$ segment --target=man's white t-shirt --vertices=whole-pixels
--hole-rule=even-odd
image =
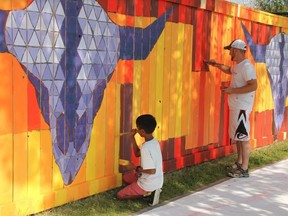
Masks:
[[[253,65],[252,64],[248,59],[246,59],[241,62],[232,66],[231,69],[231,75],[232,75],[230,87],[235,88],[241,87],[246,85],[248,80],[256,79],[256,72]],[[238,109],[249,110],[251,111],[253,107],[255,96],[255,91],[252,92],[240,94],[229,94],[228,97],[228,101],[229,109],[232,110]]]
[[[142,176],[138,179],[137,183],[143,190],[147,191],[151,191],[151,192],[162,187],[164,178],[163,176],[162,161],[162,155],[160,146],[158,141],[154,138],[153,139],[148,141],[144,143],[143,144],[140,150],[141,154],[141,166],[144,170],[149,169],[156,169],[156,173],[154,174],[150,174],[142,173]]]

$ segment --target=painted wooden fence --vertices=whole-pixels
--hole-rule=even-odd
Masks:
[[[235,152],[235,146],[231,144],[227,133],[228,119],[227,96],[220,93],[220,86],[229,82],[229,76],[221,74],[217,69],[208,70],[207,66],[203,63],[203,59],[214,59],[227,65],[231,64],[229,53],[222,48],[236,38],[240,38],[249,43],[247,55],[257,69],[258,86],[255,105],[251,117],[251,146],[255,148],[270,144],[276,139],[281,140],[286,139],[288,118],[286,109],[287,83],[288,19],[219,0],[97,0],[17,0],[0,1],[0,144],[1,148],[0,155],[1,166],[0,179],[0,215],[25,215],[41,211],[117,187],[121,185],[121,169],[118,159],[128,159],[139,163],[132,153],[129,139],[124,135],[134,127],[137,116],[144,113],[151,113],[157,118],[158,125],[154,135],[160,141],[163,155],[165,172],[174,170],[224,156]]]

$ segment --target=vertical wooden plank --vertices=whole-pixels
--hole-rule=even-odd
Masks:
[[[52,188],[53,176],[53,164],[54,156],[52,150],[52,142],[51,135],[49,130],[44,130],[40,131],[40,168],[39,173],[40,171],[40,177],[41,193],[43,194],[47,193],[51,193]]]
[[[163,31],[156,44],[157,55],[156,60],[157,62],[155,74],[155,103],[154,101],[155,107],[155,117],[157,121],[157,127],[155,130],[154,134],[157,139],[161,138],[162,125],[163,110],[163,106],[162,102],[163,98],[163,91],[162,93],[163,87],[163,80],[165,75],[164,68],[164,50],[165,34],[165,30]]]
[[[164,32],[165,33],[164,40],[164,50],[165,48],[164,57],[164,74],[163,78],[162,101],[163,112],[162,123],[162,129],[161,140],[167,140],[169,137],[169,130],[170,120],[169,116],[170,108],[170,90],[171,74],[171,70],[172,52],[171,53],[172,45],[172,23],[166,23],[165,29]]]
[[[28,144],[27,148],[28,158],[28,192],[29,196],[38,196],[36,195],[40,193],[41,184],[40,186],[40,141],[41,143],[40,136],[40,131],[31,131],[33,132],[28,132],[28,140],[27,144]]]
[[[148,55],[147,59],[143,60],[142,63],[142,71],[141,78],[142,76],[141,93],[142,96],[141,101],[141,113],[148,113],[150,112],[149,108],[149,104],[150,100],[149,97],[150,97],[149,93],[148,93],[150,89],[149,90],[150,82],[149,84],[150,78],[150,64],[151,55]],[[151,19],[152,18],[146,18],[144,19],[143,20],[143,26],[147,26],[152,22]]]
[[[141,73],[143,69],[142,64],[143,61],[135,60],[134,63],[133,83],[133,104],[132,113],[133,111],[132,118],[133,120],[137,118],[141,113],[141,107],[142,99],[146,96],[141,94],[142,86],[142,75],[145,75]],[[136,26],[141,28],[144,27],[143,24],[143,17],[136,17],[135,20],[135,24]],[[132,122],[132,126],[133,124],[135,122]]]
[[[156,82],[157,64],[159,64],[157,61],[157,54],[158,56],[157,47],[157,42],[156,44],[151,51],[149,55],[150,68],[149,83],[149,113],[153,115],[155,115],[156,106],[155,105],[156,95],[155,88],[157,83]],[[153,22],[156,20],[153,18],[151,18],[151,21]]]
[[[169,100],[169,124],[168,128],[169,134],[168,132],[168,137],[175,137],[176,117],[176,112],[177,112],[176,108],[177,96],[177,62],[179,58],[178,53],[177,47],[178,29],[178,24],[174,23],[172,23],[171,28],[172,26],[171,35],[171,52],[172,56],[171,63],[171,68],[169,88],[170,99]]]
[[[199,131],[199,103],[200,97],[199,99],[200,81],[200,73],[191,73],[191,78],[192,96],[190,104],[191,110],[191,123],[190,121],[191,126],[189,134],[187,137],[187,141],[185,147],[186,149],[190,149],[197,146],[198,145],[199,135],[198,137]]]
[[[184,49],[184,29],[185,31],[184,24],[179,23],[178,25],[178,29],[177,48],[177,53],[178,51],[179,55],[177,55],[177,65],[176,84],[177,93],[176,106],[176,111],[175,115],[176,119],[175,129],[175,136],[173,137],[181,137],[182,135],[182,129],[181,118],[183,114],[182,111],[182,102],[183,96],[182,98],[183,93],[182,89],[183,81],[183,55],[180,54],[183,53]]]
[[[182,131],[182,135],[188,135],[189,133],[191,121],[191,111],[190,106],[187,105],[190,104],[191,98],[191,83],[192,63],[191,61],[192,57],[192,37],[193,27],[190,25],[185,25],[184,34],[183,64],[183,71],[182,98],[182,114],[181,119],[182,123],[181,127]]]
[[[28,110],[28,106],[27,102],[28,98],[28,80],[27,76],[24,72],[18,61],[15,59],[13,59],[13,92],[13,116],[14,114],[13,123],[13,127],[14,133],[20,133],[28,130],[28,121],[27,116]],[[35,104],[37,110],[34,114],[38,111],[39,114],[39,109],[37,104]]]
[[[105,92],[104,95],[102,103],[100,108],[94,120],[95,128],[96,130],[94,134],[95,135],[96,151],[94,154],[97,160],[95,166],[94,172],[96,172],[96,178],[100,178],[104,176],[105,164],[105,160],[106,140],[106,128],[102,126],[107,124],[106,123],[106,109],[107,105],[106,94]]]
[[[199,126],[198,141],[197,146],[203,146],[204,142],[204,139],[206,139],[205,135],[208,135],[204,133],[206,130],[205,125],[207,121],[205,114],[205,113],[207,110],[205,107],[205,103],[208,95],[206,94],[206,90],[205,86],[206,82],[206,74],[204,73],[200,73],[199,88],[199,93],[198,91],[199,97],[198,105],[199,113],[199,121],[198,128]]]
[[[94,120],[90,138],[90,144],[86,154],[86,158],[84,162],[86,163],[86,181],[90,181],[96,178],[96,166],[98,159],[96,156],[97,149],[96,147],[98,143],[97,141],[98,141],[96,137],[96,132],[99,126],[96,123],[95,118]]]
[[[0,64],[0,72],[4,74],[5,72],[5,76],[1,76],[0,83],[1,88],[0,95],[0,120],[1,122],[5,122],[5,124],[0,124],[0,135],[8,134],[12,133],[13,114],[12,99],[12,90],[13,76],[13,72],[10,70],[14,67],[11,65],[13,65],[12,61],[13,57],[9,54],[5,53],[0,53],[0,62],[2,62],[2,64]]]
[[[114,155],[115,153],[114,168],[114,173],[119,173],[119,163],[120,145],[120,112],[121,108],[120,101],[121,96],[120,93],[120,85],[117,83],[116,82],[115,89],[115,134],[116,132],[115,137],[114,144],[115,148]],[[120,182],[121,178],[119,181]]]
[[[13,200],[13,193],[12,195],[13,189],[13,173],[12,175],[13,169],[13,138],[12,134],[9,134],[5,135],[0,135],[0,145],[1,149],[0,154],[0,160],[4,166],[1,167],[0,178],[0,189],[1,193],[0,200],[0,204],[4,204],[11,203]]]
[[[106,127],[106,140],[105,159],[105,163],[104,161],[105,167],[105,171],[104,176],[109,176],[114,174],[114,163],[116,158],[117,158],[115,154],[115,145],[114,141],[115,135],[115,128],[116,130],[115,123],[115,107],[116,99],[115,101],[116,95],[116,85],[114,82],[110,82],[107,86],[106,92],[107,108],[106,106],[107,113],[107,117],[106,115],[107,120]]]
[[[28,153],[27,142],[27,134],[25,131],[24,133],[14,134],[14,158],[13,171],[14,175],[13,190],[13,195],[15,200],[19,200],[23,199],[27,197],[28,187],[28,156],[27,151]]]

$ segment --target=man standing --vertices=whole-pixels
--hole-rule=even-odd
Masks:
[[[250,124],[249,117],[253,107],[255,95],[255,92],[257,88],[256,72],[254,67],[250,61],[245,57],[246,43],[240,39],[236,39],[230,43],[230,45],[224,47],[224,49],[229,50],[232,62],[233,61],[237,63],[230,67],[222,64],[218,64],[213,60],[206,62],[210,65],[218,68],[225,73],[231,75],[231,82],[229,87],[224,87],[221,89],[223,93],[228,94],[229,118],[229,135],[232,141],[236,142],[238,157],[235,164],[226,167],[227,175],[234,178],[249,177],[248,167],[250,155],[250,142],[249,144],[250,136]]]

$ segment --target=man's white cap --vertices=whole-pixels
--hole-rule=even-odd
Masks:
[[[246,50],[246,43],[240,39],[235,39],[237,40],[232,41],[229,45],[224,47],[224,49],[231,50],[229,49],[234,48],[242,50]]]

